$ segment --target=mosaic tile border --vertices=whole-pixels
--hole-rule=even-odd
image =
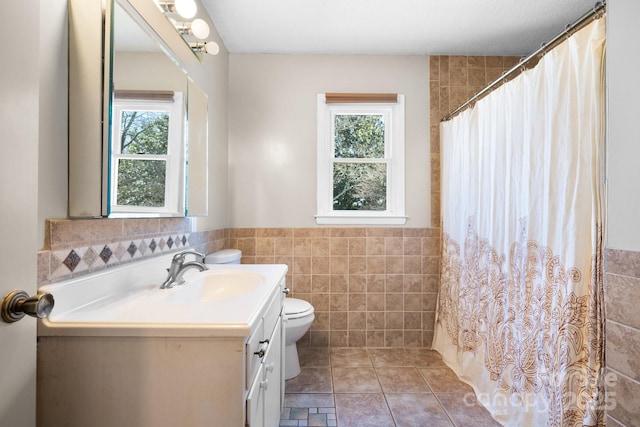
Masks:
[[[189,218],[168,219],[99,219],[89,220],[47,219],[44,249],[38,252],[38,286],[52,283],[122,264],[141,260],[177,251],[191,248],[204,253],[208,253],[227,248],[229,244],[230,229],[217,229],[205,231],[193,231],[193,224]]]
[[[191,233],[172,234],[129,240],[125,240],[109,243],[92,245],[60,250],[51,251],[50,262],[50,280],[56,280],[69,277],[71,275],[95,270],[127,262],[191,247],[190,239]]]

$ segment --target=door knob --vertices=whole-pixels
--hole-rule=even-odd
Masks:
[[[39,293],[30,298],[26,292],[19,290],[15,290],[8,293],[3,299],[1,307],[1,316],[4,321],[8,323],[16,322],[24,317],[25,314],[32,317],[43,318],[48,317],[52,310],[54,305],[54,297],[49,293]]]

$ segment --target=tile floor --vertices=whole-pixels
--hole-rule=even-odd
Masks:
[[[315,348],[298,348],[302,371],[300,375],[286,382],[284,409],[280,426],[373,427],[451,427],[455,426],[494,427],[499,425],[477,401],[470,386],[458,380],[456,376],[442,361],[439,353],[426,349]]]

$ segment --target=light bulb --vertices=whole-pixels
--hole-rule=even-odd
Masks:
[[[205,39],[209,36],[210,32],[210,28],[206,21],[199,18],[194,20],[191,24],[191,28],[192,34],[196,37],[201,40]]]
[[[212,41],[210,41],[205,43],[205,49],[207,53],[213,55],[217,55],[219,52],[219,46],[216,42]]]
[[[191,19],[196,15],[197,11],[197,5],[195,0],[175,0],[175,8],[177,13],[181,16],[186,19]]]

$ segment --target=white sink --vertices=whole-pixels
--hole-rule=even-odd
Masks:
[[[166,279],[166,269],[171,263],[173,253],[137,262],[126,264],[41,287],[40,291],[52,293],[56,303],[49,318],[38,321],[38,332],[40,336],[151,336],[178,337],[249,336],[258,326],[267,304],[281,286],[287,271],[287,265],[207,265],[209,269],[201,273],[192,268],[185,273],[186,284],[177,285],[170,289],[159,289],[160,284]]]
[[[197,302],[205,302],[216,301],[239,296],[252,292],[262,285],[266,284],[266,276],[255,272],[236,270],[209,270],[198,273],[181,285],[177,285],[172,291],[163,297],[165,301],[179,304],[184,303],[189,304]]]

